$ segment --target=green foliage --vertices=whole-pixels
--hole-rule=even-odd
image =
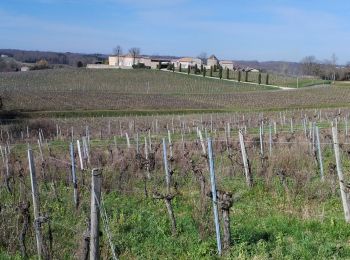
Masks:
[[[182,67],[180,62],[179,67],[179,72],[182,72]]]
[[[245,71],[245,82],[248,82],[248,76],[249,72],[247,71]]]
[[[238,82],[242,81],[241,80],[241,71],[239,69],[238,74]]]
[[[261,73],[259,73],[258,79],[258,83],[260,86],[261,82]]]
[[[226,67],[226,79],[229,79],[229,72],[230,72],[228,67],[227,69]]]
[[[203,77],[206,77],[206,68],[204,66],[203,71]]]
[[[219,78],[222,79],[222,67],[219,67]]]
[[[210,69],[210,75],[208,76],[213,77],[213,66],[211,66]]]
[[[190,74],[190,70],[191,70],[190,66],[188,64],[187,70],[187,74]]]

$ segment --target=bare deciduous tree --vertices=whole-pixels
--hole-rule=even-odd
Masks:
[[[114,54],[117,55],[117,66],[119,66],[120,62],[119,64],[120,57],[123,53],[122,47],[119,45],[117,45],[114,49]]]
[[[135,63],[136,57],[140,55],[140,48],[134,47],[129,49],[129,53],[132,55],[133,59],[133,66]]]
[[[206,52],[202,52],[196,57],[198,58],[203,62],[201,63],[206,64],[207,58],[207,53]]]
[[[302,68],[301,66],[302,72],[303,74],[308,75],[319,75],[320,69],[320,65],[316,59],[315,56],[308,56],[304,58],[303,58],[301,62],[302,64]]]

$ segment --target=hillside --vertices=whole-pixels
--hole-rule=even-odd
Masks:
[[[11,49],[0,49],[0,54],[8,55],[9,56],[20,62],[29,63],[34,63],[42,59],[46,60],[51,64],[63,64],[72,66],[76,66],[78,61],[80,61],[85,65],[89,63],[93,63],[105,60],[108,56],[101,54],[86,54],[66,52],[66,53],[57,52],[41,51],[31,51]]]

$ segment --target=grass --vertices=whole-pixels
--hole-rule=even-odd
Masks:
[[[79,209],[73,209],[73,188],[71,182],[68,149],[70,127],[74,124],[76,136],[82,136],[87,124],[92,137],[91,146],[92,164],[103,168],[103,203],[107,212],[113,243],[116,247],[120,259],[217,259],[216,245],[211,202],[208,208],[206,220],[208,224],[204,237],[200,235],[199,198],[199,183],[181,155],[181,135],[178,128],[172,138],[175,158],[171,163],[175,170],[172,177],[180,192],[173,201],[178,232],[177,236],[172,236],[164,202],[144,196],[142,172],[135,167],[135,135],[130,132],[132,150],[125,149],[125,137],[120,137],[118,120],[122,120],[123,131],[130,131],[130,122],[136,120],[141,141],[147,134],[147,130],[154,118],[135,118],[125,117],[113,122],[112,126],[120,151],[113,150],[114,156],[111,160],[109,149],[114,149],[113,140],[110,136],[102,141],[97,139],[100,130],[107,131],[106,122],[115,118],[64,119],[58,119],[65,140],[49,141],[50,152],[44,144],[45,163],[40,162],[38,147],[34,146],[42,212],[49,214],[53,238],[54,259],[81,259],[82,237],[90,211],[90,171],[77,171],[80,202]],[[325,182],[321,183],[313,156],[309,151],[309,145],[299,121],[300,111],[285,115],[299,123],[295,125],[296,133],[288,133],[288,124],[283,127],[279,125],[277,139],[273,147],[273,155],[268,157],[268,170],[261,173],[259,146],[249,141],[258,136],[258,114],[245,116],[253,118],[246,137],[248,150],[256,185],[251,189],[246,187],[239,155],[237,139],[237,129],[232,129],[232,150],[237,161],[233,167],[227,155],[223,139],[225,125],[234,115],[214,115],[214,125],[218,131],[217,141],[214,145],[217,188],[236,194],[238,198],[231,211],[232,246],[220,259],[350,259],[350,230],[344,220],[338,185],[328,170],[329,163],[335,163],[331,145],[323,146]],[[4,188],[0,190],[1,205],[0,242],[0,259],[19,259],[18,235],[21,229],[21,218],[18,210],[20,197],[31,201],[30,187],[25,150],[27,146],[26,140],[19,140],[11,145],[10,170],[14,177],[10,182],[15,191],[12,195]],[[202,168],[209,189],[209,179],[206,162],[199,154],[200,150],[196,132],[185,134],[189,152],[198,167]],[[150,194],[155,190],[162,191],[164,186],[164,175],[160,148],[156,154],[156,167],[148,184]],[[172,117],[158,117],[161,134],[152,134],[152,147],[159,147],[161,138],[167,134],[166,125],[171,126]],[[102,260],[111,256],[105,229],[101,221],[101,246]],[[36,253],[33,225],[30,225],[26,239],[28,254],[33,258]],[[348,145],[342,145],[344,174],[349,179],[350,160],[347,153]],[[327,120],[323,117],[321,142],[329,142]],[[201,126],[201,115],[186,116],[187,124]],[[281,168],[286,169],[286,185],[283,185],[276,173]],[[272,120],[278,120],[279,113],[263,114]],[[30,125],[33,144],[37,137],[37,130]],[[338,111],[323,111],[323,116],[331,116]],[[125,161],[130,167],[122,173],[121,166]],[[312,118],[317,111],[302,111]],[[45,139],[55,136],[54,126],[51,135],[45,132]],[[343,131],[339,133],[341,143],[346,140]],[[21,166],[24,170],[23,180],[19,182]],[[340,130],[345,129],[341,120],[338,125]],[[208,124],[210,116],[202,118]],[[293,138],[287,145],[285,138]],[[48,225],[44,224],[45,235]],[[243,115],[235,115],[239,119]],[[179,123],[175,116],[175,124]]]

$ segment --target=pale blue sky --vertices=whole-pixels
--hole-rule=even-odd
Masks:
[[[222,59],[269,60],[279,60],[300,61],[305,55],[315,55],[319,60],[330,59],[333,52],[338,56],[338,63],[350,62],[350,1],[342,0],[245,0],[227,1],[203,0],[199,1],[189,0],[80,0],[0,0],[0,48],[14,48],[32,50],[66,51],[90,53],[111,53],[114,46],[121,45],[126,52],[130,47],[140,47],[142,53],[187,56],[195,56],[204,51],[209,55],[213,53]]]

